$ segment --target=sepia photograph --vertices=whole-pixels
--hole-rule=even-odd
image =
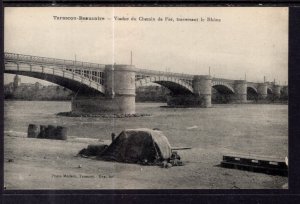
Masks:
[[[4,120],[4,190],[22,190],[143,189],[288,189],[288,65],[289,7],[4,7],[4,16]]]

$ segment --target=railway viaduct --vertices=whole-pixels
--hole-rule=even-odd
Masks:
[[[211,107],[212,88],[216,89],[219,93],[229,95],[232,102],[239,103],[247,103],[247,95],[251,94],[262,100],[266,99],[269,94],[278,99],[282,93],[287,94],[287,86],[279,86],[272,82],[255,83],[244,80],[233,80],[218,78],[214,78],[208,75],[193,75],[156,71],[136,68],[131,65],[119,65],[121,64],[107,65],[76,61],[17,54],[13,53],[5,53],[5,73],[24,75],[52,82],[72,90],[75,94],[72,100],[72,112],[77,113],[105,114],[109,113],[116,114],[131,114],[135,113],[135,96],[136,88],[152,83],[156,83],[168,88],[171,92],[167,105],[184,105],[200,107]]]

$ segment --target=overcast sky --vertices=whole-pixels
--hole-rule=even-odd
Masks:
[[[5,51],[17,53],[65,59],[74,59],[76,54],[77,60],[105,64],[117,63],[124,64],[130,64],[130,51],[133,51],[133,63],[136,67],[163,71],[167,69],[172,72],[203,75],[207,74],[210,66],[212,76],[233,79],[244,79],[246,73],[248,81],[262,81],[265,75],[269,81],[273,81],[274,78],[282,84],[287,83],[288,69],[288,8],[282,8],[5,8]],[[102,17],[106,20],[55,20],[53,16],[66,17]],[[175,18],[198,18],[198,22],[178,22]],[[129,21],[114,21],[114,16],[129,18]],[[21,82],[36,82],[33,78],[23,77]],[[215,18],[222,20],[217,22],[208,22],[207,17]],[[154,21],[140,21],[139,17],[157,19]],[[5,83],[12,81],[12,76],[5,75]],[[175,21],[165,21],[165,17],[171,17]],[[131,21],[131,17],[136,17],[137,21]],[[157,21],[158,17],[163,17],[163,21]],[[205,21],[201,22],[201,16]]]

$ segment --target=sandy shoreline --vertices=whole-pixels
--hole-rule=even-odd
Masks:
[[[223,154],[229,153],[227,149],[195,148],[190,150],[178,151],[185,165],[180,167],[173,167],[168,169],[164,169],[157,166],[143,166],[135,164],[130,164],[104,161],[100,161],[94,158],[84,158],[76,156],[79,150],[88,146],[88,144],[109,143],[110,141],[100,141],[96,139],[88,138],[81,138],[69,137],[67,141],[52,140],[28,138],[24,135],[18,135],[9,133],[5,133],[4,140],[4,184],[7,189],[275,189],[280,188],[289,181],[287,177],[275,176],[238,170],[222,168],[218,166],[222,159]]]

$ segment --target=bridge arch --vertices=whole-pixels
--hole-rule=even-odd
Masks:
[[[219,92],[225,94],[233,94],[235,92],[233,88],[228,84],[224,82],[218,81],[213,81],[212,83],[212,87],[216,89]]]
[[[257,88],[255,86],[251,85],[247,85],[247,92],[250,91],[251,93],[255,93],[258,94]]]
[[[79,92],[77,91],[88,93],[103,94],[105,93],[105,89],[103,85],[94,81],[93,81],[88,78],[76,73],[66,70],[61,67],[56,66],[40,65],[32,65],[25,63],[5,62],[5,73],[22,75],[31,77],[51,82],[69,89],[75,92]]]
[[[228,103],[231,101],[233,96],[235,92],[233,88],[228,84],[224,82],[220,81],[213,81],[212,84],[212,99],[213,103]]]
[[[271,87],[267,87],[267,94],[273,94],[273,91]]]
[[[256,87],[252,85],[249,85],[248,83],[247,88],[247,100],[257,100],[258,98],[258,91]]]
[[[149,76],[151,77],[147,77],[137,80],[136,83],[136,88],[140,87],[141,86],[145,86],[150,83],[156,83],[169,89],[172,93],[177,94],[182,94],[189,93],[189,94],[193,93],[193,88],[191,85],[184,81],[180,79],[175,77],[159,76]]]

